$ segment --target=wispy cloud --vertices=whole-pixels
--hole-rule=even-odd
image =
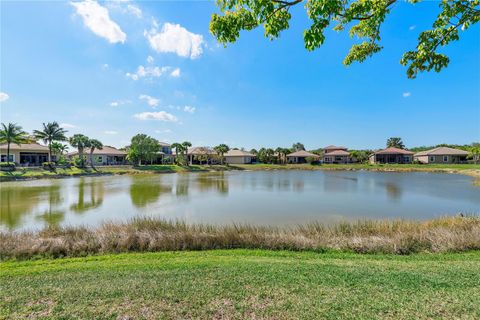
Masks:
[[[155,133],[161,134],[166,133],[172,133],[172,130],[168,129],[163,129],[165,130],[155,130]]]
[[[86,1],[76,2],[71,2],[71,4],[76,10],[76,14],[82,17],[84,24],[88,28],[94,33],[99,36],[106,39],[111,43],[125,43],[127,36],[121,29],[117,23],[110,18],[108,9],[100,5],[97,1],[87,0]]]
[[[196,108],[191,106],[185,106],[183,109],[183,111],[193,114],[196,110]]]
[[[149,66],[145,67],[141,65],[137,68],[137,71],[133,73],[126,73],[126,76],[136,81],[140,79],[141,78],[147,77],[148,78],[159,77],[170,69],[171,67],[166,66],[162,67],[154,66],[156,67],[151,67]]]
[[[148,64],[149,62],[150,64],[154,62],[154,58],[153,57],[149,55],[146,60],[147,60]]]
[[[134,5],[130,4],[128,4],[127,7],[127,11],[136,17],[140,19],[141,17],[142,19],[142,12],[140,8]]]
[[[115,135],[119,133],[116,131],[111,130],[107,130],[103,132],[108,135]]]
[[[7,93],[3,92],[0,92],[0,102],[4,102],[8,100],[10,97]]]
[[[129,100],[118,100],[116,101],[112,101],[109,105],[113,107],[119,107],[117,106],[128,104],[132,102]]]
[[[410,97],[411,96],[411,92],[405,92],[401,95],[405,98]]]
[[[178,118],[171,114],[164,111],[161,111],[157,112],[145,112],[139,113],[134,115],[134,117],[140,120],[153,120],[169,122],[178,122]]]
[[[169,74],[173,77],[180,77],[181,73],[181,72],[180,68],[177,68],[175,69]]]
[[[152,107],[157,107],[160,101],[160,100],[151,96],[144,94],[143,94],[139,96],[140,101],[141,100],[145,100],[149,106],[150,105]]]
[[[66,123],[62,123],[58,125],[63,128],[68,129],[76,128],[77,126],[72,124]]]
[[[179,24],[165,23],[160,31],[158,31],[156,22],[154,22],[154,27],[149,31],[145,31],[144,34],[153,50],[160,53],[174,53],[182,57],[188,57],[192,59],[198,58],[202,54],[203,50],[202,47],[204,43],[203,36],[189,31],[180,25]]]
[[[411,25],[409,28],[410,31],[414,30],[416,27],[416,25]]]

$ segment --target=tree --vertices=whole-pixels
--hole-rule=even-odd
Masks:
[[[89,140],[86,146],[90,148],[90,163],[93,170],[94,168],[94,164],[93,153],[95,149],[101,150],[103,149],[103,145],[99,140],[95,139],[89,139]]]
[[[480,143],[472,143],[472,144],[469,151],[475,164],[477,164],[480,159]]]
[[[219,154],[220,158],[221,165],[223,165],[224,158],[224,154],[228,152],[231,149],[225,144],[221,144],[215,147],[214,146],[214,150]]]
[[[80,166],[85,168],[84,150],[86,148],[89,146],[90,139],[86,136],[82,134],[74,134],[69,140],[70,145],[73,147],[77,148],[80,161]]]
[[[303,144],[299,142],[295,143],[292,146],[293,151],[300,151],[305,150],[305,148]]]
[[[388,139],[386,144],[387,148],[393,147],[403,149],[405,148],[404,144],[401,138],[399,137],[392,137]]]
[[[157,140],[151,137],[144,134],[138,134],[131,138],[131,144],[128,151],[127,158],[131,161],[139,165],[143,162],[148,162],[152,163],[154,158],[157,157],[158,152],[161,150],[161,147]]]
[[[252,148],[249,152],[254,155],[257,155],[258,153],[258,151],[254,148]]]
[[[340,32],[349,27],[350,37],[357,37],[363,41],[359,44],[353,44],[343,61],[344,65],[349,65],[355,62],[362,62],[367,58],[378,52],[383,48],[379,43],[381,38],[380,29],[387,16],[391,11],[398,0],[305,0],[273,0],[269,1],[247,0],[217,0],[217,5],[222,14],[213,14],[210,23],[210,31],[219,42],[225,45],[236,41],[239,37],[242,30],[251,30],[263,24],[265,36],[272,40],[279,37],[280,32],[289,28],[289,22],[292,17],[290,9],[295,6],[304,3],[309,18],[312,22],[309,28],[304,31],[303,36],[305,47],[308,51],[312,51],[320,47],[325,41],[327,27],[335,23],[333,30]],[[415,78],[419,72],[434,70],[438,72],[448,65],[449,61],[448,56],[437,52],[439,48],[447,45],[452,41],[459,41],[459,28],[463,31],[480,20],[480,0],[443,0],[439,2],[440,12],[433,23],[432,29],[421,32],[419,36],[416,50],[406,51],[400,61],[402,65],[407,66],[407,78]],[[421,0],[407,0],[413,4]]]
[[[61,128],[57,122],[47,123],[48,124],[43,123],[43,130],[34,130],[34,137],[41,140],[48,145],[49,151],[48,157],[48,161],[51,162],[52,146],[52,142],[57,141],[67,141],[67,137],[64,135],[68,132],[65,129]]]
[[[275,151],[278,155],[279,162],[283,163],[281,164],[286,164],[287,160],[287,159],[286,155],[290,153],[290,149],[286,148],[278,147]]]
[[[0,130],[0,143],[7,143],[7,154],[6,163],[10,162],[10,146],[12,142],[18,145],[22,143],[28,142],[28,137],[26,132],[22,130],[22,127],[14,123],[10,123],[6,124],[2,123],[2,127]]]
[[[184,141],[182,144],[183,149],[182,150],[183,158],[185,159],[185,163],[188,163],[187,157],[188,155],[188,148],[192,146],[192,144],[188,141]]]
[[[368,162],[369,158],[369,156],[371,153],[371,151],[365,150],[350,150],[350,156],[356,160],[357,162],[364,163]]]
[[[52,145],[52,151],[55,155],[59,155],[60,156],[67,152],[68,150],[68,146],[59,142],[53,142]]]
[[[273,149],[269,148],[262,148],[258,151],[257,158],[261,163],[274,163],[275,161],[275,152]]]
[[[183,155],[184,147],[181,143],[173,143],[171,146],[172,149],[175,149],[175,153],[176,155],[175,160],[177,164],[177,165],[181,164],[180,156]]]

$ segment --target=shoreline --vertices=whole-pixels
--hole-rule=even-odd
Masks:
[[[247,164],[243,165],[198,165],[188,166],[166,165],[148,165],[139,167],[127,166],[97,167],[95,171],[90,168],[84,169],[73,168],[71,169],[59,169],[55,172],[47,171],[40,168],[22,169],[12,172],[0,172],[0,182],[7,182],[24,181],[42,179],[59,179],[77,177],[123,175],[150,174],[185,173],[204,172],[247,171],[268,171],[289,170],[322,171],[364,171],[387,172],[423,172],[436,173],[459,174],[470,176],[476,178],[480,178],[480,165],[471,164],[467,165],[369,165],[362,164],[340,165],[324,165],[290,164],[285,165],[273,164]]]

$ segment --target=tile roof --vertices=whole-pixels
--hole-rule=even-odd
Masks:
[[[376,154],[397,154],[412,155],[415,153],[413,152],[398,148],[392,147],[390,147],[388,148],[374,152]]]
[[[246,156],[253,157],[255,156],[251,153],[246,151],[238,150],[229,150],[228,152],[224,154],[224,156],[229,157],[242,156]]]
[[[10,143],[10,150],[29,151],[41,151],[48,152],[48,147],[37,143],[27,143],[18,145],[14,143]],[[0,145],[0,149],[7,149],[7,145],[6,143]]]
[[[333,150],[335,151],[328,152],[323,155],[325,156],[348,156],[351,154],[347,151],[343,150]]]
[[[103,146],[102,150],[98,149],[94,149],[93,155],[108,155],[119,156],[123,156],[127,155],[127,151],[120,150],[110,146]],[[90,154],[90,149],[86,148],[84,151],[85,154]],[[68,154],[69,155],[77,155],[79,151],[75,151]]]
[[[436,155],[458,155],[465,156],[469,154],[468,152],[463,150],[446,147],[439,147],[433,149],[419,152],[415,154],[415,156]]]
[[[301,151],[292,152],[294,153],[287,154],[287,157],[319,157],[319,155],[308,152],[304,150],[299,150]]]
[[[347,148],[342,146],[328,145],[330,146],[325,147],[324,150],[347,150]]]

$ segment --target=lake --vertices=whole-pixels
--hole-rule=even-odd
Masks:
[[[14,182],[4,182],[0,184],[0,230],[34,230],[50,225],[98,225],[105,221],[126,221],[134,217],[146,216],[169,219],[179,219],[191,223],[208,223],[215,224],[244,223],[282,226],[317,221],[328,223],[346,220],[395,218],[424,219],[460,213],[480,213],[480,187],[474,185],[474,178],[455,174],[411,172],[335,171],[316,171],[286,170],[282,171],[236,171],[211,173],[158,174],[90,177]]]

